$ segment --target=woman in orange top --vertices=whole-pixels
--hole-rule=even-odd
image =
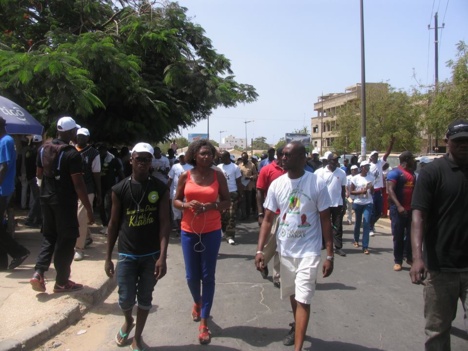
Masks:
[[[175,197],[173,203],[176,208],[183,211],[181,226],[181,241],[185,264],[187,281],[194,303],[192,314],[192,320],[200,321],[198,341],[202,344],[208,344],[211,340],[211,335],[207,325],[213,301],[215,288],[215,273],[218,253],[221,241],[221,218],[220,211],[230,208],[230,198],[226,179],[221,170],[213,166],[213,160],[216,154],[216,148],[207,140],[201,140],[191,143],[185,155],[186,162],[195,167],[180,176]]]

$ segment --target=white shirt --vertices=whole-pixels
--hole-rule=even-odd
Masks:
[[[281,256],[297,258],[316,256],[320,256],[322,243],[322,234],[319,213],[329,208],[331,203],[325,182],[314,174],[306,171],[301,178],[295,179],[290,179],[287,173],[273,181],[269,188],[264,207],[274,212],[278,209],[280,209],[279,221],[277,233],[277,242],[278,250]]]
[[[342,186],[346,187],[347,182],[346,177],[346,173],[338,167],[332,172],[327,166],[319,169],[314,173],[325,181],[329,194],[331,201],[331,207],[337,207],[343,205],[342,192]]]
[[[235,192],[238,190],[236,180],[242,176],[240,169],[236,164],[231,162],[231,163],[227,165],[223,163],[219,164],[217,167],[221,169],[226,178],[228,186],[229,192]]]
[[[186,171],[193,168],[193,166],[187,163],[183,165],[179,163],[172,165],[168,175],[171,180],[172,178],[172,181],[170,189],[170,197],[172,200],[175,196],[175,195],[177,188],[178,181],[181,174]]]
[[[351,193],[351,186],[352,178],[355,176],[351,175],[347,175],[347,187],[348,191],[350,194],[349,198],[353,199],[357,196],[351,194],[350,191]]]
[[[370,169],[368,174],[372,174],[375,179],[374,186],[375,189],[379,189],[384,187],[383,178],[383,172],[382,168],[385,163],[383,159],[379,159],[375,165],[373,162],[370,162]]]
[[[160,172],[159,170],[164,171],[168,169],[170,169],[170,163],[168,158],[162,155],[161,154],[161,158],[157,159],[158,158],[153,157],[151,167],[152,165],[153,171],[152,175],[163,182],[165,184],[167,184],[168,179],[166,175]]]
[[[356,192],[357,191],[365,189],[368,183],[373,183],[375,179],[369,172],[366,177],[363,177],[360,173],[355,176],[351,178],[351,182],[355,187]],[[371,194],[369,189],[368,189],[366,194],[355,195],[354,201],[354,205],[355,204],[363,205],[373,203],[373,198]]]

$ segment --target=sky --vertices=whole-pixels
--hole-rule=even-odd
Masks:
[[[209,138],[219,142],[222,137],[231,135],[241,138],[253,139],[264,136],[269,144],[274,144],[287,133],[307,127],[310,133],[310,118],[317,115],[312,106],[322,94],[345,92],[346,88],[361,82],[360,9],[360,0],[178,0],[178,4],[189,9],[187,13],[193,22],[201,25],[218,53],[225,55],[230,61],[237,82],[254,85],[259,96],[256,102],[248,104],[240,104],[233,108],[217,108],[209,118]],[[409,92],[416,87],[423,93],[434,84],[435,74],[434,14],[438,11],[439,43],[439,81],[450,79],[451,71],[446,66],[447,61],[456,59],[456,44],[460,41],[468,42],[468,0],[364,0],[365,70],[366,82],[387,82],[395,89]],[[208,124],[205,119],[192,128],[182,130],[181,135],[187,138],[189,133],[208,133]]]

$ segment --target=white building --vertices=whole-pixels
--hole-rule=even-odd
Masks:
[[[232,149],[236,146],[241,147],[239,148],[245,149],[246,147],[244,138],[237,138],[231,135],[230,136],[224,137],[222,138],[221,142],[220,146],[219,144],[220,149]]]

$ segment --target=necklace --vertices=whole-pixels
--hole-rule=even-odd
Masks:
[[[148,176],[148,181],[140,199],[138,202],[135,199],[133,195],[132,186],[132,181],[131,183],[132,178],[130,176],[129,180],[129,184],[130,194],[132,200],[136,205],[136,212],[139,213],[140,211],[140,205],[143,199],[144,198],[150,182],[150,178]]]

